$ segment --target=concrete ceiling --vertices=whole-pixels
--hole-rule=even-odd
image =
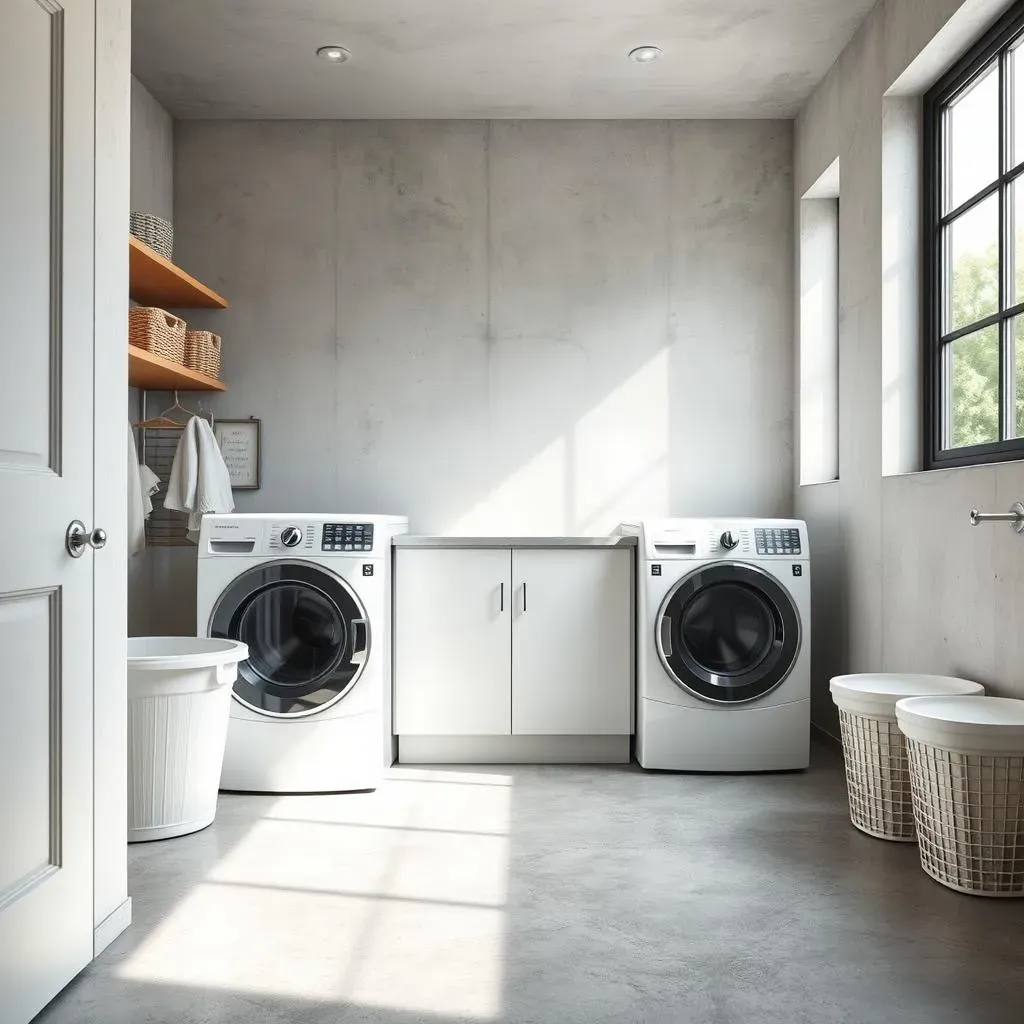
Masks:
[[[829,68],[875,0],[133,0],[134,73],[176,117],[195,118],[718,118],[793,116]],[[340,43],[354,54],[348,63],[335,66],[313,57],[316,47]],[[627,50],[649,43],[665,50],[661,60],[647,66],[626,60]]]

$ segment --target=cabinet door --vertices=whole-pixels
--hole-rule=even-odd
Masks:
[[[518,549],[513,552],[514,609],[512,730],[514,734],[599,735],[631,732],[632,651],[632,555],[627,549]]]
[[[395,601],[395,732],[401,735],[510,735],[511,729],[511,553],[509,549],[400,549],[396,550]]]

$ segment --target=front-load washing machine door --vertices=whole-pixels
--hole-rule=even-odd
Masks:
[[[759,699],[778,687],[790,673],[800,650],[800,616],[790,594],[771,575],[754,566],[738,562],[721,562],[700,568],[680,579],[664,599],[655,624],[655,641],[663,666],[677,684],[704,700],[725,704],[737,704]]]
[[[242,641],[249,646],[249,658],[240,664],[233,697],[253,711],[273,717],[299,717],[319,713],[342,699],[357,682],[369,655],[370,636],[368,620],[358,597],[342,579],[317,564],[280,559],[249,570],[234,579],[223,592],[213,610],[209,626],[210,636]]]

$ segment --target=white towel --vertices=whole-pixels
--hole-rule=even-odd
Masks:
[[[153,510],[152,497],[159,489],[160,481],[156,473],[144,464],[140,464],[138,468],[142,490],[143,508],[144,515],[147,519]]]
[[[225,513],[235,510],[229,473],[210,425],[205,419],[193,416],[188,422],[182,433],[173,461],[164,503],[165,508],[189,513],[188,522],[189,539],[197,540],[202,516],[206,513]]]
[[[159,479],[148,466],[140,465],[135,442],[134,429],[129,420],[127,436],[127,500],[128,550],[130,555],[136,555],[145,549],[145,520],[152,511],[151,495],[159,488]]]

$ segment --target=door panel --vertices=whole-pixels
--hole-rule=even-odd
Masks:
[[[63,18],[36,0],[16,0],[5,5],[3,35],[0,39],[0,61],[20,70],[17,86],[0,89],[0,122],[4,127],[6,154],[18,153],[16,160],[5,155],[0,210],[4,239],[17,238],[17,245],[4,245],[0,254],[5,294],[19,298],[5,307],[5,331],[18,346],[19,373],[0,373],[0,467],[52,468],[51,422],[55,376],[50,373],[52,353],[59,341],[55,304],[59,291],[59,267],[53,264],[61,249],[57,229],[50,214],[52,204],[60,200],[60,188],[54,172],[60,169],[61,150],[51,144],[60,119],[61,81],[54,81],[52,53],[63,45]],[[13,130],[16,146],[7,135]]]
[[[56,591],[4,596],[0,601],[0,651],[6,652],[0,695],[5,712],[0,719],[0,778],[19,780],[21,816],[19,830],[6,830],[0,847],[0,905],[53,866],[54,831],[51,826],[59,799],[50,770],[54,759],[53,737],[59,734],[59,709],[54,703],[58,666],[54,642],[60,622]],[[44,745],[38,742],[39,736],[49,736],[52,740]],[[49,660],[38,656],[38,652],[52,652]]]
[[[631,732],[632,642],[633,638],[631,552],[623,549],[516,549],[513,554],[515,601],[513,636],[513,734],[620,735]]]
[[[93,506],[94,0],[5,0],[0,46],[0,125],[6,154],[0,166],[0,301],[6,325],[0,337],[0,648],[0,694],[5,710],[0,727],[0,771],[9,783],[0,788],[0,811],[5,847],[0,857],[0,980],[5,1024],[27,1021],[91,960],[93,937],[92,807],[93,551],[73,560],[64,549],[65,530],[73,519],[91,520]]]
[[[398,549],[396,553],[395,607],[395,732],[407,735],[509,735],[511,731],[511,551],[507,549]]]

